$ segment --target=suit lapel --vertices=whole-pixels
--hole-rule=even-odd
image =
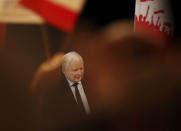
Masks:
[[[62,94],[61,95],[65,97],[63,97],[64,101],[63,99],[64,103],[66,103],[68,107],[68,108],[72,108],[70,109],[75,111],[73,112],[76,112],[76,115],[81,116],[79,115],[83,116],[87,115],[86,114],[84,110],[85,109],[80,109],[80,108],[77,104],[72,91],[70,87],[69,86],[67,79],[64,77],[63,77],[60,84],[62,86],[60,86]],[[86,94],[86,91],[85,92]]]
[[[59,87],[63,89],[61,89],[63,94],[61,95],[63,95],[70,100],[71,103],[75,103],[76,105],[76,102],[74,96],[68,83],[68,82],[64,76],[61,81],[62,84],[61,85],[63,86]]]

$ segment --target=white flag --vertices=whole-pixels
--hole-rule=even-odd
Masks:
[[[0,22],[2,23],[6,23],[23,24],[39,24],[43,23],[43,19],[30,10],[25,8],[19,4],[19,0],[0,0]]]

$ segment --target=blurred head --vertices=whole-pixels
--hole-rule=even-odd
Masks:
[[[127,100],[130,96],[136,83],[139,81],[143,81],[148,78],[145,77],[151,77],[156,71],[152,68],[156,68],[158,59],[156,52],[158,47],[150,42],[146,39],[136,35],[137,34],[132,34],[134,35],[129,35],[116,41],[110,42],[112,43],[107,43],[96,45],[96,50],[91,43],[92,49],[91,54],[86,54],[90,56],[84,57],[86,58],[85,62],[88,62],[92,64],[87,64],[87,70],[89,71],[86,75],[87,81],[92,85],[90,86],[95,88],[96,92],[98,92],[100,101],[100,108],[104,107],[109,110],[109,108],[117,108],[127,102]],[[95,55],[92,54],[93,50]]]
[[[76,52],[70,52],[66,54],[65,54],[63,58],[62,69],[62,71],[67,79],[73,82],[77,82],[81,81],[82,77],[83,79],[84,69],[84,63],[82,57]]]

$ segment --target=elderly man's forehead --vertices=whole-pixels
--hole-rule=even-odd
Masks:
[[[67,66],[71,67],[70,66],[72,67],[78,64],[81,65],[83,65],[84,64],[83,59],[71,59],[67,64]]]

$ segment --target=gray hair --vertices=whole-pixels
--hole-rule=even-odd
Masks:
[[[76,52],[74,51],[73,51],[66,53],[63,57],[62,68],[64,68],[72,61],[74,61],[83,60],[81,56]]]

